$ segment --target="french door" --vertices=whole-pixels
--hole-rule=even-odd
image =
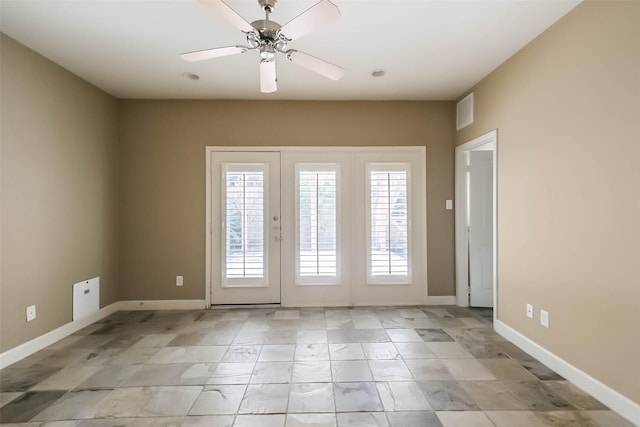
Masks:
[[[212,237],[211,242],[211,304],[245,304],[280,303],[281,294],[280,283],[280,247],[281,243],[280,218],[280,152],[216,152],[211,154],[211,198],[212,204],[210,230]]]
[[[391,149],[371,148],[283,148],[276,152],[240,152],[214,151],[210,153],[211,176],[210,195],[211,239],[210,286],[212,304],[247,304],[279,302],[286,306],[336,306],[402,304],[422,304],[426,295],[426,227],[425,148],[395,147]]]

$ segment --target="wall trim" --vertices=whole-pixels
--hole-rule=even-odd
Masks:
[[[0,354],[0,370],[29,356],[66,337],[116,312],[120,310],[120,302],[115,302],[86,317],[63,325],[53,330],[4,352]]]
[[[207,308],[204,299],[199,299],[197,300],[136,300],[120,301],[119,311],[161,310],[201,310]]]
[[[427,296],[426,298],[425,305],[456,305],[456,296],[452,295],[448,295],[446,296]]]
[[[599,381],[538,344],[500,320],[496,320],[494,324],[496,332],[510,341],[526,352],[530,354],[568,380],[609,407],[609,408],[633,423],[640,419],[640,405]]]

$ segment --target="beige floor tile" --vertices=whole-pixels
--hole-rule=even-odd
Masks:
[[[410,360],[405,360],[406,365],[411,372],[415,380],[453,380],[454,378],[442,361],[438,359],[412,359]]]
[[[456,342],[429,342],[428,344],[430,348],[433,352],[438,358],[473,358],[473,356],[460,344]]]
[[[401,358],[394,344],[392,343],[363,343],[362,345],[366,359],[387,360],[395,360]]]
[[[528,409],[528,405],[517,398],[502,382],[496,381],[459,381],[460,385],[464,388],[475,401],[482,410],[488,411],[503,410],[501,411],[514,410],[521,410]]]
[[[307,343],[305,344],[300,344],[296,345],[294,357],[294,361],[327,361],[330,359],[329,354],[329,349],[328,344],[314,343]]]
[[[332,380],[331,365],[329,361],[313,361],[311,362],[294,362],[291,381],[294,383],[313,382],[319,383],[320,382],[331,382]]]
[[[545,412],[539,411],[534,413],[538,418],[542,420],[545,425],[555,427],[600,427],[596,421],[589,417],[584,413],[580,411],[551,411]]]
[[[208,384],[248,384],[251,378],[256,363],[218,363],[210,378],[205,382]]]
[[[141,417],[179,416],[183,416],[187,414],[200,394],[203,388],[200,386],[173,386],[171,387],[160,387],[146,405],[139,415]]]
[[[86,367],[73,367],[65,368],[48,378],[33,387],[31,390],[70,390],[75,388],[97,372],[103,367],[99,366],[88,366]]]
[[[456,412],[448,411],[435,412],[443,427],[495,427],[489,418],[483,412],[473,411]]]
[[[288,413],[316,413],[335,412],[334,393],[331,383],[305,383],[301,384],[291,384],[288,409]]]
[[[380,382],[376,383],[377,389],[384,407],[385,411],[417,411],[430,410],[431,407],[416,382]]]
[[[1,407],[23,394],[23,392],[2,392],[4,393],[0,393],[0,407]]]
[[[163,347],[170,343],[176,336],[176,334],[151,334],[145,336],[134,344],[133,344],[131,348],[146,347]]]
[[[288,414],[286,420],[286,427],[337,427],[336,414],[307,413],[305,414]]]
[[[236,414],[238,410],[247,387],[246,385],[211,385],[204,388],[193,404],[189,411],[189,415],[223,415]]]
[[[143,410],[158,390],[160,388],[152,387],[129,387],[127,388],[121,388],[114,390],[99,403],[96,409],[95,416],[98,418],[116,418],[137,417]]]
[[[282,414],[275,414],[271,415],[238,415],[233,425],[235,427],[284,427],[286,420],[286,416]]]
[[[161,364],[180,363],[211,363],[221,361],[228,349],[228,346],[189,346],[187,347],[166,347],[162,348],[150,359],[149,363]]]
[[[476,359],[441,359],[442,362],[456,379],[461,380],[494,380],[497,378]]]
[[[353,360],[366,359],[361,343],[345,343],[343,344],[329,344],[330,356],[331,360]]]
[[[94,391],[87,391],[71,392],[67,394],[33,418],[32,421],[41,421],[72,420],[94,418],[98,404],[111,392],[107,390]]]
[[[348,361],[331,361],[332,377],[334,382],[347,382],[370,381],[374,381],[368,364],[366,360],[350,360]]]
[[[437,356],[433,352],[431,348],[428,343],[422,342],[413,342],[401,343],[399,342],[394,344],[403,359],[419,359],[436,358]]]
[[[487,411],[485,413],[497,427],[545,427],[544,423],[531,411]]]
[[[525,369],[521,364],[514,360],[510,359],[479,359],[479,362],[487,369],[498,379],[504,381],[535,381],[538,379]]]
[[[295,345],[291,344],[282,344],[280,345],[264,345],[258,359],[259,362],[270,362],[293,361],[294,359]]]
[[[235,415],[219,415],[215,416],[189,416],[185,417],[183,423],[180,427],[232,427],[235,419]]]
[[[299,330],[297,333],[297,338],[296,342],[299,344],[306,344],[310,343],[327,344],[327,334],[325,329],[321,330]]]

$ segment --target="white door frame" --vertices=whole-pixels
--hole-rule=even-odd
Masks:
[[[493,268],[494,272],[493,279],[493,295],[494,321],[497,317],[497,214],[497,130],[494,130],[457,147],[455,153],[455,189],[456,199],[455,222],[456,254],[456,302],[458,306],[465,307],[469,306],[468,253],[469,248],[466,222],[467,202],[467,196],[468,190],[467,186],[466,173],[468,153],[475,150],[493,151]]]
[[[205,227],[206,233],[205,256],[205,308],[211,308],[212,269],[211,262],[213,240],[212,235],[213,231],[211,205],[211,176],[212,172],[211,157],[213,152],[251,152],[278,151],[282,153],[293,151],[303,152],[308,151],[339,151],[364,152],[373,150],[395,152],[421,150],[420,160],[424,174],[417,179],[421,181],[420,185],[426,190],[426,148],[422,146],[371,146],[363,147],[345,146],[339,147],[318,146],[205,146],[206,185],[205,196],[206,210]],[[424,269],[423,299],[417,303],[425,304],[428,299],[427,262],[427,235],[426,212],[427,201],[422,207],[421,219],[424,223],[423,231],[419,237],[424,259],[415,258],[414,262],[422,262]],[[281,297],[281,306],[284,301]],[[281,175],[284,169],[281,168]]]

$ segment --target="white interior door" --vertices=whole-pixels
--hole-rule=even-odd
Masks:
[[[469,211],[469,269],[470,291],[470,305],[476,307],[493,307],[493,252],[493,151],[470,151],[469,166],[469,200],[470,204]]]
[[[280,152],[211,152],[211,159],[211,265],[211,304],[243,304],[280,303],[280,249],[281,234],[280,203]]]

